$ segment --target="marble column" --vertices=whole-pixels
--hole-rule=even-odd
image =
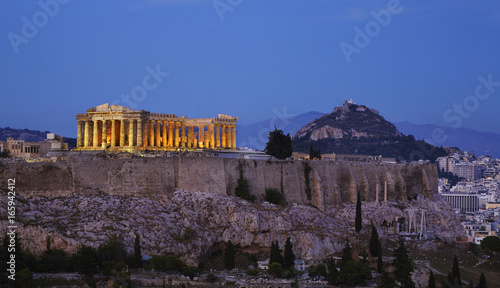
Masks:
[[[143,124],[141,119],[140,119],[138,120],[137,121],[137,146],[142,147],[143,145],[143,131],[142,126]]]
[[[84,132],[84,145],[82,146],[87,147],[89,143],[89,129],[90,121],[85,121]]]
[[[92,141],[93,147],[98,147],[98,120],[93,120],[93,139]]]
[[[135,120],[129,120],[129,135],[128,139],[129,141],[128,143],[130,147],[134,146],[135,139],[134,123]]]
[[[103,120],[102,122],[101,145],[101,149],[106,149],[107,147],[107,125],[106,120]]]
[[[221,148],[226,148],[227,135],[226,131],[227,129],[227,125],[222,125],[221,133],[222,135],[222,139]]]
[[[163,147],[167,147],[167,121],[162,121],[162,145]]]
[[[111,120],[111,147],[117,146],[116,145],[116,120]]]
[[[82,130],[82,122],[78,120],[77,123],[77,148],[79,148],[83,147]]]
[[[214,126],[212,123],[209,127],[210,141],[210,148],[212,148],[212,150],[215,146],[215,139],[214,130]]]
[[[149,146],[153,146],[155,145],[155,141],[154,124],[154,120],[150,120],[149,123]]]
[[[156,122],[155,132],[156,136],[155,135],[156,141],[156,145],[157,147],[161,147],[161,138],[160,134],[161,128],[160,124],[161,125],[159,120],[154,121]]]
[[[195,144],[196,141],[194,133],[194,128],[196,127],[192,126],[190,131],[191,139],[191,148],[196,148],[197,146]]]
[[[220,125],[217,124],[215,127],[216,144],[216,148],[220,148],[221,146],[221,141],[220,137],[221,139],[220,130]]]
[[[236,126],[233,126],[232,133],[232,145],[231,143],[232,148],[237,148],[236,143]]]
[[[174,122],[174,130],[175,128],[174,135],[174,145],[175,147],[179,147],[179,131],[178,122]]]
[[[121,119],[123,120],[120,120],[120,139],[119,143],[120,147],[124,147],[125,145],[125,120]]]
[[[187,128],[187,148],[191,148],[192,146],[192,135],[191,133],[192,129],[189,125]]]
[[[209,130],[209,126],[206,126],[207,127],[207,131],[205,131],[204,136],[204,146],[205,148],[209,148],[210,146],[210,139]],[[205,128],[205,126],[203,127]]]
[[[186,131],[185,122],[181,122],[181,147],[186,147]]]
[[[198,144],[199,148],[203,148],[205,146],[204,139],[204,126],[199,126],[198,129],[199,127],[198,140]]]
[[[173,147],[173,139],[174,141],[173,128],[174,122],[170,121],[168,121],[169,128],[168,135],[168,145],[169,147]]]
[[[227,143],[226,144],[227,148],[232,148],[232,146],[231,146],[233,142],[231,139],[233,135],[231,132],[233,129],[234,128],[230,125],[228,126],[227,127],[227,135],[226,139]]]

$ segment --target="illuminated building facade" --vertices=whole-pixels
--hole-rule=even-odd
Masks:
[[[133,110],[123,106],[105,104],[88,109],[86,114],[77,114],[77,146],[74,150],[85,151],[95,151],[99,150],[118,151],[163,150],[171,151],[205,149],[236,149],[236,124],[238,117],[221,114],[213,118],[201,118],[189,119],[184,116],[180,117],[174,114],[153,113],[143,110]]]

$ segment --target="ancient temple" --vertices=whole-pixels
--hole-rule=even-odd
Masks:
[[[171,151],[205,149],[236,149],[236,124],[238,117],[221,114],[213,118],[201,118],[189,119],[184,116],[180,117],[174,114],[153,113],[143,110],[133,110],[126,107],[106,104],[88,109],[86,114],[77,114],[77,146],[74,150],[87,151],[105,150],[114,151],[166,150]]]

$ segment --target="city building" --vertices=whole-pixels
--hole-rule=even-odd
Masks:
[[[479,209],[479,198],[477,194],[455,193],[443,193],[442,196],[444,196],[447,201],[453,208],[461,211],[462,212],[471,212],[478,211]]]
[[[118,151],[164,150],[171,151],[205,149],[236,149],[236,124],[238,117],[221,114],[213,118],[201,118],[189,119],[184,116],[180,117],[174,114],[153,113],[143,110],[133,110],[126,107],[106,104],[88,109],[85,114],[77,114],[77,147],[73,150],[80,151],[96,151],[101,150]]]

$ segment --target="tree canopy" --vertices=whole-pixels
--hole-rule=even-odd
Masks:
[[[292,155],[292,142],[291,138],[289,134],[285,135],[283,131],[284,130],[280,130],[275,127],[274,131],[269,132],[269,139],[266,146],[265,150],[266,154],[271,155],[279,159],[286,159]]]

